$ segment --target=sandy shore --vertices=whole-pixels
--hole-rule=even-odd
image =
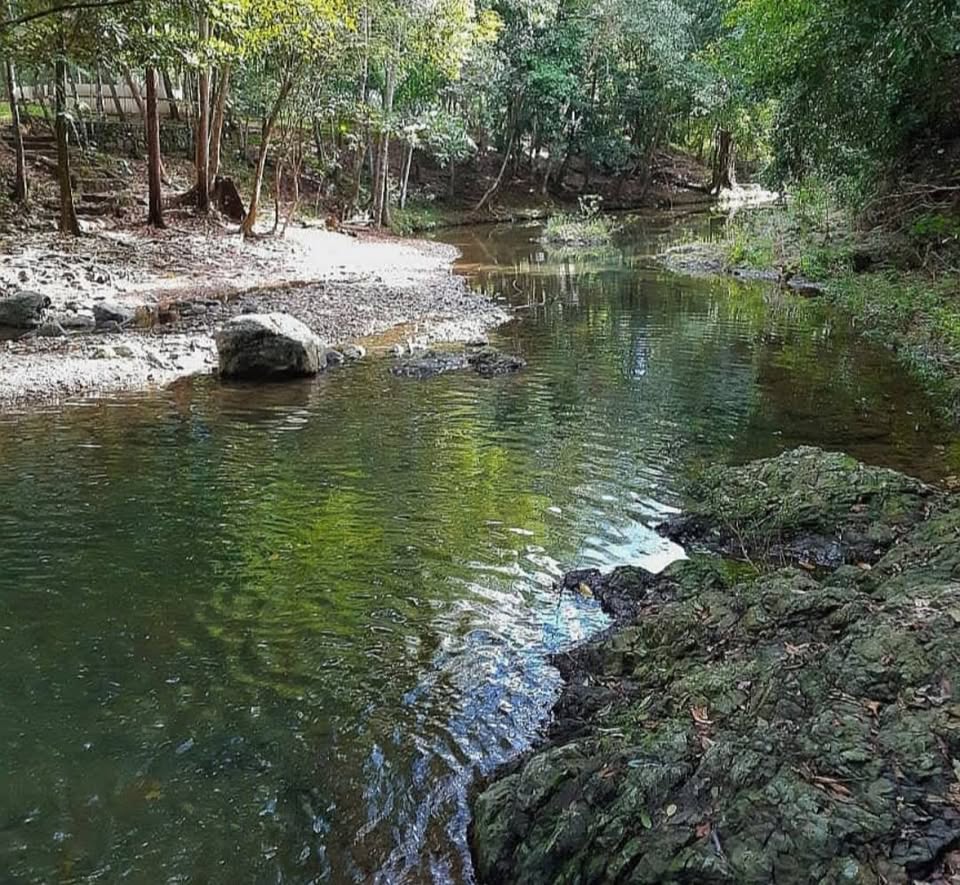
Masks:
[[[20,247],[9,243],[0,262],[0,292],[28,289],[48,296],[53,304],[47,313],[66,327],[92,323],[94,306],[107,303],[134,309],[150,324],[148,328],[75,332],[55,338],[30,334],[0,342],[0,408],[124,390],[164,386],[181,377],[213,371],[217,363],[213,333],[228,316],[251,311],[283,311],[303,320],[330,346],[362,340],[402,326],[402,339],[423,343],[474,339],[509,318],[501,308],[469,290],[462,278],[451,273],[457,250],[439,243],[360,238],[313,228],[291,228],[284,239],[270,238],[247,242],[218,230],[104,231],[73,241],[50,235],[34,235]]]

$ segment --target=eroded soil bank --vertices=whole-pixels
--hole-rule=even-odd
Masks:
[[[472,843],[479,878],[485,882],[735,882],[960,882],[960,501],[893,471],[865,466],[848,457],[807,448],[738,468],[712,469],[693,483],[690,509],[661,530],[687,544],[692,557],[656,577],[636,568],[570,573],[563,592],[593,593],[617,621],[609,633],[556,660],[566,680],[546,742],[501,773],[475,797]]]
[[[8,330],[9,340],[0,340],[0,405],[14,405],[167,384],[183,376],[212,371],[217,359],[212,335],[225,319],[242,312],[286,312],[303,321],[329,345],[353,342],[403,326],[403,341],[470,341],[509,318],[501,308],[470,290],[465,281],[451,272],[457,250],[441,244],[392,239],[363,239],[313,228],[291,228],[284,239],[268,238],[245,243],[236,235],[221,231],[100,231],[75,242],[36,234],[0,260],[0,287],[6,296],[29,290],[50,299],[42,331]],[[99,323],[104,308],[120,322]]]

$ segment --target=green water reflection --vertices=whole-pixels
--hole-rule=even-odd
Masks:
[[[700,226],[661,222],[633,224],[613,252],[583,260],[548,255],[533,228],[454,230],[475,285],[517,310],[497,342],[526,356],[527,372],[495,381],[457,374],[423,382],[394,378],[375,360],[308,382],[272,387],[224,387],[206,378],[159,393],[80,403],[63,410],[0,417],[0,865],[2,881],[331,881],[468,880],[466,788],[472,777],[530,743],[557,686],[544,655],[601,627],[605,620],[590,600],[558,599],[551,583],[566,568],[633,561],[659,566],[678,555],[652,528],[677,501],[682,473],[697,461],[763,456],[800,443],[822,444],[935,479],[956,470],[954,437],[884,351],[860,343],[846,324],[819,307],[757,287],[684,279],[659,272],[646,259],[658,245]]]

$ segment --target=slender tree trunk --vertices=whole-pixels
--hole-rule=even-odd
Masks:
[[[57,56],[55,64],[56,134],[58,161],[58,174],[60,197],[60,216],[59,227],[61,232],[75,236],[81,233],[73,199],[69,153],[69,127],[67,107],[67,95],[66,54],[65,37],[61,26]]]
[[[206,61],[202,59],[198,75],[198,103],[195,154],[197,202],[199,211],[205,213],[209,211],[210,202],[209,195],[210,190],[209,173],[209,125],[210,103],[210,69]],[[199,21],[199,34],[202,52],[206,52],[206,44],[209,38],[209,22],[206,14],[201,14]]]
[[[176,122],[180,122],[180,114],[179,107],[175,98],[175,90],[168,71],[165,67],[161,73],[165,96],[166,96],[170,110],[170,119]]]
[[[25,155],[19,108],[16,96],[16,82],[14,65],[8,56],[5,62],[7,91],[11,114],[11,123],[14,143],[15,161],[15,181],[13,195],[14,200],[21,203],[26,203],[29,196]]]
[[[240,229],[245,237],[254,234],[258,213],[267,156],[273,131],[280,113],[293,84],[293,77],[283,83],[269,115],[264,121],[262,126],[261,139],[251,198],[247,213]]]
[[[105,109],[102,70],[98,62],[96,66],[95,81],[96,86],[95,97],[95,112],[98,119],[102,120],[105,115]]]
[[[399,203],[400,209],[405,209],[407,201],[409,180],[413,156],[415,148],[412,142],[407,147],[405,162],[403,166],[402,181]]]
[[[272,234],[276,235],[279,229],[281,213],[280,207],[281,201],[282,180],[283,168],[282,161],[278,161],[276,165],[274,177],[274,190],[275,214]]]
[[[146,71],[147,148],[148,158],[148,173],[149,195],[148,224],[160,228],[165,227],[162,212],[162,196],[161,187],[162,169],[160,139],[160,127],[158,101],[158,75],[156,67],[148,67]]]
[[[475,212],[480,211],[494,194],[499,190],[511,155],[515,138],[515,132],[511,132],[510,138],[505,151],[500,169],[497,177],[474,208]]]
[[[38,86],[35,91],[38,103],[40,104],[45,123],[49,125],[51,124],[51,118],[45,95],[45,86]],[[55,128],[56,123],[55,118],[52,122]]]
[[[121,99],[116,84],[112,76],[111,77],[108,86],[111,93],[112,100],[114,104],[116,112],[121,121],[126,121],[126,116]]]
[[[226,62],[221,70],[211,132],[210,143],[209,176],[210,181],[215,181],[220,172],[222,139],[231,71],[231,62]]]
[[[124,80],[138,109],[140,115],[146,126],[146,109],[144,101],[138,86],[133,78],[132,73],[128,67],[124,66],[123,71]]]

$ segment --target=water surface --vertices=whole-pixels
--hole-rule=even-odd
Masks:
[[[567,568],[635,562],[657,569],[680,554],[652,529],[675,506],[684,472],[702,461],[749,459],[803,443],[831,446],[935,480],[958,469],[955,439],[886,352],[857,340],[846,323],[822,307],[760,287],[676,277],[655,269],[648,257],[662,243],[702,230],[705,221],[633,223],[612,251],[585,257],[543,247],[537,227],[461,229],[450,234],[475,285],[510,306],[517,319],[498,333],[497,344],[527,357],[527,372],[493,381],[462,373],[425,381],[393,378],[377,359],[308,382],[270,387],[225,387],[204,378],[157,393],[76,403],[65,409],[0,416],[0,881],[238,882],[469,881],[466,792],[470,780],[535,740],[558,681],[545,656],[599,629],[606,621],[591,600],[559,598],[552,582]]]

